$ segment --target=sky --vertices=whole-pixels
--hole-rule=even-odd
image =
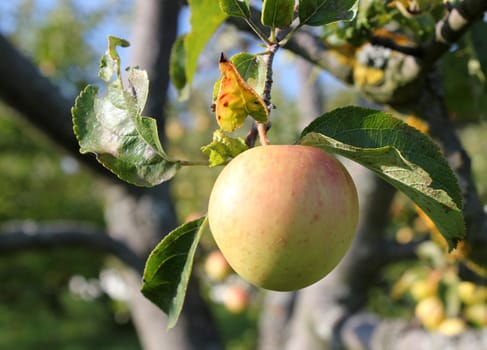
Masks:
[[[117,17],[108,15],[101,25],[87,35],[87,40],[94,49],[97,55],[101,55],[106,48],[106,36],[113,35],[130,40],[131,36],[131,24],[126,22],[122,23]],[[297,73],[295,67],[295,62],[291,59],[290,55],[285,54],[283,50],[276,55],[274,65],[274,81],[279,83],[285,95],[291,98],[299,95],[297,80]],[[0,32],[7,34],[11,33],[15,26],[14,20],[19,7],[26,0],[0,0]],[[79,8],[81,13],[89,14],[94,10],[111,3],[114,9],[124,6],[132,6],[134,0],[125,0],[121,1],[111,0],[104,1],[96,0],[73,0],[77,8]],[[60,2],[69,0],[37,0],[33,2],[37,5],[33,13],[40,19],[59,4]],[[189,20],[190,14],[186,6],[180,16],[180,22],[179,33],[181,34],[190,30]],[[130,55],[130,48],[118,50],[123,63],[128,64]],[[339,87],[329,76],[321,74],[321,79],[332,85],[331,89]],[[215,60],[215,67],[218,65]],[[198,73],[195,79],[198,79]]]

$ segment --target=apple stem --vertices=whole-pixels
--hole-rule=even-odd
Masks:
[[[266,124],[261,123],[257,123],[257,127],[259,138],[259,140],[262,146],[264,146],[269,145],[269,141],[267,137],[267,131],[268,129]]]

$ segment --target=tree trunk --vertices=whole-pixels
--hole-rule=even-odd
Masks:
[[[178,17],[180,5],[177,1],[139,0],[136,4],[136,12],[134,24],[132,63],[147,71],[150,81],[150,89],[144,114],[157,119],[160,139],[165,144],[165,107],[169,80],[169,54],[177,33]],[[180,319],[176,327],[170,331],[166,331],[167,317],[140,293],[141,277],[132,270],[127,270],[124,274],[132,292],[132,297],[129,304],[134,323],[144,349],[148,350],[169,349],[216,349],[220,347],[219,337],[207,306],[199,292],[198,282],[194,275],[190,284],[185,305]],[[122,236],[138,254],[145,258],[165,234],[169,232],[177,226],[177,218],[170,192],[169,182],[166,182],[154,188],[129,188],[125,185],[114,184],[107,188],[106,219],[108,231],[115,236]]]
[[[121,182],[96,162],[93,156],[81,156],[78,151],[79,147],[72,129],[70,109],[74,102],[61,94],[58,88],[42,75],[29,59],[23,55],[6,39],[0,35],[0,49],[2,60],[0,67],[0,95],[8,104],[19,112],[54,141],[96,171],[97,175],[104,174],[99,179],[103,181],[106,189],[106,223],[110,235],[122,241],[142,259],[146,259],[148,254],[163,236],[178,225],[170,194],[169,184],[164,184],[153,189],[139,188]],[[134,322],[142,344],[145,349],[221,349],[220,341],[210,313],[206,304],[199,294],[198,282],[195,278],[191,280],[186,302],[180,321],[175,329],[166,332],[166,316],[140,294],[141,275],[129,267],[125,272],[127,282],[133,292],[130,304]],[[146,114],[157,118],[161,137],[164,142],[164,108],[168,85],[168,60],[170,49],[176,35],[179,6],[178,2],[147,0],[137,2],[137,19],[135,25],[139,30],[134,37],[135,59],[141,61],[136,63],[148,70],[151,81],[151,87]],[[38,107],[42,100],[42,108]]]

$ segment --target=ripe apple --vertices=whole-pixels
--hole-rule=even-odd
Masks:
[[[467,319],[469,321],[474,325],[478,327],[483,327],[487,325],[487,305],[483,302],[481,303],[473,304],[466,307],[465,312],[465,316]]]
[[[233,271],[223,255],[219,250],[214,250],[207,256],[204,265],[204,269],[206,273],[212,280],[217,281],[222,281]]]
[[[225,167],[216,180],[210,196],[208,214],[210,229],[218,246],[234,271],[251,283],[262,288],[280,291],[296,290],[307,286],[321,279],[335,267],[348,249],[355,234],[358,218],[358,202],[356,188],[348,172],[337,159],[314,147],[298,145],[269,145],[253,148],[240,154]]]
[[[187,215],[184,221],[186,223],[187,223],[194,220],[198,219],[204,215],[199,212],[191,212],[191,213]]]
[[[466,322],[462,319],[457,317],[453,317],[451,318],[447,318],[442,321],[438,326],[436,330],[437,331],[445,335],[450,336],[455,336],[465,331],[467,327],[467,326]]]
[[[437,328],[445,318],[445,307],[443,303],[438,296],[431,296],[421,300],[416,306],[415,309],[415,315],[422,323],[426,329],[432,330]]]
[[[458,292],[460,300],[464,303],[468,305],[483,303],[487,302],[487,287],[483,286],[479,286],[469,281],[461,281],[458,286]]]
[[[249,294],[248,290],[238,285],[230,285],[225,289],[223,296],[223,303],[227,310],[233,313],[237,314],[243,312],[247,308],[249,301]]]
[[[428,297],[436,295],[438,291],[438,285],[437,281],[433,280],[430,278],[423,279],[417,280],[411,285],[410,292],[414,300],[418,302]]]

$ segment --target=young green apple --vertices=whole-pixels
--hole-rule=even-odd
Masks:
[[[251,283],[262,288],[281,291],[296,290],[307,286],[321,279],[335,267],[348,249],[355,234],[358,218],[358,202],[356,188],[348,172],[336,158],[314,147],[298,145],[270,145],[253,148],[240,154],[225,167],[215,182],[209,201],[208,215],[210,228],[218,246],[234,271]]]

